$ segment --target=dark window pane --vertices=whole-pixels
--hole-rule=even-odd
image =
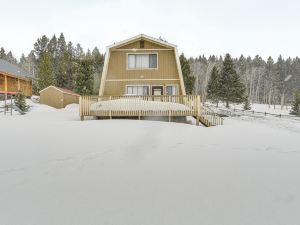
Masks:
[[[155,54],[150,54],[149,57],[149,68],[157,68],[157,55]]]

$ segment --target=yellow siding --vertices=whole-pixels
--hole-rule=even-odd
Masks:
[[[150,85],[155,84],[159,84],[174,83],[178,84],[180,90],[179,74],[177,68],[175,54],[174,50],[170,50],[138,51],[138,53],[158,53],[158,69],[135,69],[133,70],[127,69],[127,54],[133,51],[116,51],[112,50],[110,56],[110,57],[104,90],[104,95],[121,95],[125,94],[125,88],[124,84],[138,84],[136,85],[146,84]],[[112,80],[127,80],[126,82],[122,82],[118,81],[113,82]],[[134,79],[135,81],[128,81]],[[138,78],[140,81],[136,81]],[[150,78],[153,81],[149,81]]]
[[[63,107],[67,106],[67,105],[75,103],[78,104],[79,102],[79,96],[78,96],[67,94],[64,93],[63,96]]]
[[[79,102],[79,96],[72,95],[64,93],[53,87],[48,87],[50,88],[43,90],[45,91],[40,92],[40,102],[41,104],[45,104],[55,108],[64,108],[66,105],[74,103],[78,104]]]
[[[152,81],[147,80],[149,81],[123,81],[115,82],[117,81],[112,82],[108,82],[108,80],[105,85],[105,96],[116,95],[125,95],[126,93],[126,85],[149,85],[151,89],[151,86],[161,85],[165,87],[165,86],[170,85],[177,85],[178,89],[180,95],[182,94],[180,88],[180,81],[178,80],[164,80],[156,81],[150,80]]]
[[[41,92],[40,95],[40,103],[43,104],[48,105],[55,108],[63,108],[63,93],[52,87],[51,87],[47,89],[46,90]]]

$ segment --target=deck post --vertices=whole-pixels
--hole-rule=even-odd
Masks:
[[[199,126],[200,114],[200,103],[201,105],[200,101],[200,97],[201,96],[197,95],[196,104],[197,110],[196,121],[196,125]]]
[[[82,114],[80,117],[81,122],[82,121],[84,121],[84,116]]]
[[[169,116],[169,122],[171,122],[171,110],[170,109],[168,114]]]
[[[109,97],[110,106],[109,115],[110,119],[112,119],[112,115],[111,106],[111,99],[112,99],[110,95]]]
[[[6,103],[7,98],[8,86],[7,77],[8,76],[4,75],[4,83],[5,97],[5,105]]]

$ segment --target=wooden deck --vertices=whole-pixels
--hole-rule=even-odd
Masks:
[[[114,117],[136,117],[140,119],[143,117],[151,117],[155,116],[164,117],[168,117],[170,122],[172,117],[193,116],[196,120],[198,126],[200,121],[201,123],[208,127],[223,124],[223,119],[209,109],[202,106],[199,95],[175,95],[173,96],[81,96],[79,101],[80,107],[80,112],[79,112],[81,120],[86,116],[103,117],[107,117],[111,119]]]

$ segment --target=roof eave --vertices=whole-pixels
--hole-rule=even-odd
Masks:
[[[111,45],[107,46],[107,49],[116,48],[116,47],[120,47],[127,44],[143,38],[147,40],[147,39],[153,42],[166,47],[177,48],[177,46],[173,44],[160,40],[156,38],[151,37],[144,34],[140,34],[138,35],[133,37],[116,43]]]

